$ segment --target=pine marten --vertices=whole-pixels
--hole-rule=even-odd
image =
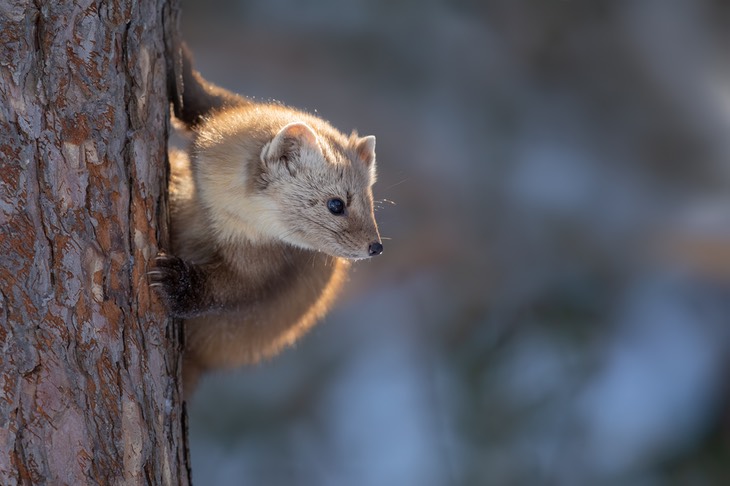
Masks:
[[[170,150],[170,253],[160,253],[148,276],[172,315],[184,319],[185,339],[183,378],[185,394],[189,396],[202,371],[235,367],[269,358],[296,341],[327,312],[340,289],[351,261],[381,255],[383,247],[374,216],[372,188],[376,178],[375,136],[344,135],[316,116],[276,103],[258,103],[208,83],[193,69],[189,52],[182,47],[182,95],[173,98],[174,116],[192,131],[193,140],[188,151]]]

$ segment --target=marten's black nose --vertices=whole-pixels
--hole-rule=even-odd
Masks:
[[[369,255],[372,256],[380,255],[382,253],[383,249],[383,245],[379,242],[374,242],[369,245]]]

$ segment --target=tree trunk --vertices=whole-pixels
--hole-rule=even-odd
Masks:
[[[180,328],[168,318],[147,285],[146,272],[166,228],[157,226],[165,218],[165,166],[169,110],[166,79],[170,40],[177,28],[178,7],[163,0],[110,0],[106,1],[0,0],[0,349],[0,485],[27,484],[185,484],[189,483],[180,383]]]

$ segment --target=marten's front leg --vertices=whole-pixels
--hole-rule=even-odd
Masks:
[[[240,306],[245,299],[234,282],[239,277],[232,273],[228,266],[217,263],[201,265],[193,264],[175,256],[162,253],[155,258],[156,266],[147,273],[151,287],[155,288],[174,317],[189,318],[210,314],[220,313]]]
[[[148,272],[149,283],[158,293],[167,306],[170,312],[174,317],[187,318],[205,314],[212,306],[205,289],[206,283],[206,273],[203,268],[191,264],[175,256],[162,253],[155,258],[156,267]]]

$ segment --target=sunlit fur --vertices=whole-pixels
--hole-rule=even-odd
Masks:
[[[371,243],[381,241],[374,218],[371,186],[375,180],[374,137],[345,136],[317,117],[276,104],[247,103],[211,114],[195,128],[195,137],[189,154],[179,151],[171,152],[171,182],[170,186],[172,253],[186,261],[210,269],[210,287],[214,300],[227,303],[186,319],[185,386],[188,394],[202,370],[240,366],[269,357],[293,343],[329,310],[345,278],[350,259],[367,258]],[[327,209],[327,200],[338,197],[347,203],[345,214],[336,216]]]
[[[253,105],[222,113],[210,119],[199,132],[193,151],[193,171],[201,199],[209,214],[212,229],[220,240],[243,238],[253,241],[278,240],[297,246],[351,259],[368,257],[368,244],[379,239],[373,215],[371,187],[374,181],[374,161],[363,161],[357,145],[363,140],[355,136],[346,137],[318,118],[277,105]],[[279,160],[272,142],[283,128],[292,123],[302,123],[311,130],[314,140],[300,135],[305,141],[297,150],[298,158],[283,163]],[[325,203],[334,196],[346,200],[351,199],[346,218],[330,214]],[[370,136],[365,144],[374,144]]]

